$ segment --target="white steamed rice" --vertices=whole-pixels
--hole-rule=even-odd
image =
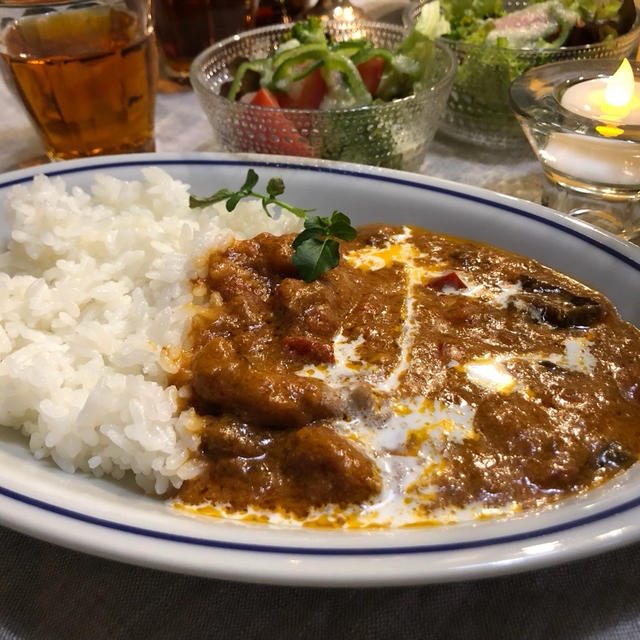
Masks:
[[[167,386],[167,374],[176,364],[166,353],[175,353],[188,331],[192,297],[191,282],[208,251],[225,247],[233,238],[247,238],[266,230],[277,234],[300,230],[300,220],[286,213],[276,220],[268,219],[258,202],[244,202],[230,215],[221,203],[200,211],[188,208],[188,187],[156,167],[143,170],[143,181],[124,181],[98,174],[89,193],[75,187],[68,192],[63,180],[37,176],[31,185],[14,187],[3,210],[12,231],[6,252],[0,254],[0,424],[21,430],[29,439],[29,446],[37,458],[51,457],[64,471],[81,470],[120,478],[130,469],[145,491],[162,493],[199,473],[199,465],[192,455],[199,445],[198,422],[191,411],[178,412],[178,389]]]

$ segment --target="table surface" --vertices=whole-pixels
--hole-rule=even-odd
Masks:
[[[640,637],[640,544],[589,559],[521,575],[444,585],[386,589],[311,589],[250,585],[190,577],[134,567],[73,552],[0,527],[0,640],[31,638],[159,638],[192,637],[284,639],[289,638],[390,638],[407,639],[431,637],[464,638],[625,638]],[[498,154],[443,138],[436,138],[420,171],[425,174],[483,187],[538,202],[543,176],[529,148]],[[221,150],[192,92],[159,94],[156,115],[156,142],[158,151]],[[26,116],[4,85],[0,85],[0,109],[3,115],[0,131],[0,172],[23,166],[42,155],[42,147]],[[398,10],[399,4],[377,2],[377,15]]]

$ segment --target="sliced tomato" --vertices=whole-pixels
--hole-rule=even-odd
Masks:
[[[254,134],[249,135],[250,127],[244,127],[238,138],[245,141],[246,150],[264,153],[311,157],[312,150],[308,142],[299,132],[293,123],[280,111],[265,111],[263,114],[252,116],[252,126],[255,130],[256,119],[262,121],[266,134],[261,136]],[[274,94],[267,89],[261,88],[255,94],[243,96],[240,100],[255,106],[268,107],[279,110],[281,106]]]
[[[274,94],[265,88],[261,88],[251,97],[250,104],[258,106],[277,108],[281,106],[278,101]]]
[[[278,100],[281,107],[293,109],[318,109],[327,92],[327,86],[323,77],[319,69],[316,69],[304,78],[291,84],[286,94],[278,94]]]
[[[384,60],[379,57],[375,57],[356,66],[358,70],[365,86],[371,95],[375,95],[384,70]]]

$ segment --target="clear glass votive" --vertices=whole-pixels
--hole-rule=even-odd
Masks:
[[[539,159],[545,176],[542,198],[542,204],[605,229],[623,238],[637,241],[640,237],[640,123],[640,104],[633,104],[637,117],[631,124],[599,112],[591,116],[582,115],[563,106],[562,99],[569,88],[581,83],[598,79],[607,79],[615,73],[620,64],[618,59],[595,59],[552,63],[527,71],[516,79],[509,88],[511,105],[533,150]],[[640,63],[632,61],[631,65],[636,85],[640,82]]]

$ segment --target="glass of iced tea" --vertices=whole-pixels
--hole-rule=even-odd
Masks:
[[[154,116],[157,70],[157,61],[149,0],[3,0],[0,4],[0,51],[3,75],[9,85],[19,97],[42,137],[48,155],[52,160],[118,153],[154,150]]]

